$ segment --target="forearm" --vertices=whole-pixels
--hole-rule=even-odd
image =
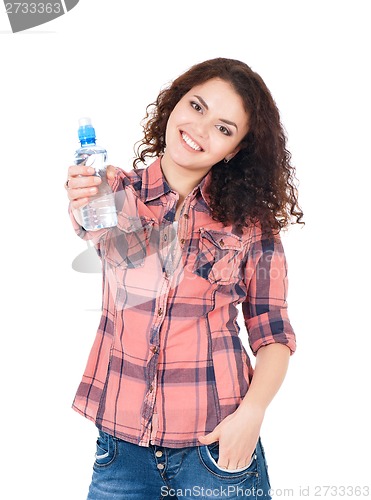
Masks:
[[[249,389],[240,406],[240,410],[255,408],[264,412],[278,391],[282,384],[286,374],[288,367],[290,355],[290,349],[283,344],[276,344],[268,345],[260,348],[257,353],[254,374]]]

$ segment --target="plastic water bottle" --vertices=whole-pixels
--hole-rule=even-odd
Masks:
[[[95,169],[94,175],[102,177],[102,182],[97,186],[98,190],[96,195],[89,197],[89,203],[80,208],[82,223],[84,230],[93,231],[105,228],[113,227],[117,225],[117,214],[113,192],[107,181],[106,174],[106,166],[107,151],[96,144],[96,139],[95,130],[92,125],[90,118],[80,118],[79,123],[78,136],[80,141],[81,147],[76,150],[74,159],[77,166],[82,163]]]

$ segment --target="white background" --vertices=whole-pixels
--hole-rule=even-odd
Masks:
[[[72,231],[67,213],[67,198],[63,186],[77,141],[77,121],[80,116],[92,116],[100,143],[108,148],[110,162],[126,169],[130,168],[134,144],[141,136],[140,121],[162,87],[196,62],[221,55],[245,61],[264,78],[280,109],[300,183],[300,200],[307,224],[304,229],[293,227],[284,237],[290,276],[289,311],[299,344],[283,386],[268,409],[262,432],[275,498],[326,498],[324,486],[370,486],[370,367],[369,220],[370,150],[370,33],[368,1],[290,1],[208,0],[183,2],[142,0],[138,2],[82,0],[68,15],[23,33],[12,34],[6,15],[1,8],[0,20],[1,90],[0,129],[2,185],[1,190],[1,317],[1,470],[0,497],[5,499],[78,500],[86,498],[95,450],[96,427],[70,409],[99,322],[101,274],[83,274],[72,271],[71,261],[88,247]],[[344,497],[360,498],[347,490]]]

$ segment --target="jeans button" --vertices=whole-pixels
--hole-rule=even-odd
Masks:
[[[155,456],[159,458],[162,457],[163,453],[161,450],[157,450],[159,451],[156,451],[155,455],[157,455]]]
[[[164,469],[165,465],[164,467],[164,464],[160,463],[158,465],[157,463],[157,468],[161,470]]]

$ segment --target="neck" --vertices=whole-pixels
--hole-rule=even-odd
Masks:
[[[186,197],[201,181],[208,171],[192,171],[185,169],[181,169],[184,170],[180,172],[179,169],[173,168],[171,164],[168,163],[164,157],[162,157],[161,162],[161,168],[164,176],[170,188],[179,194],[179,201],[183,201]]]

